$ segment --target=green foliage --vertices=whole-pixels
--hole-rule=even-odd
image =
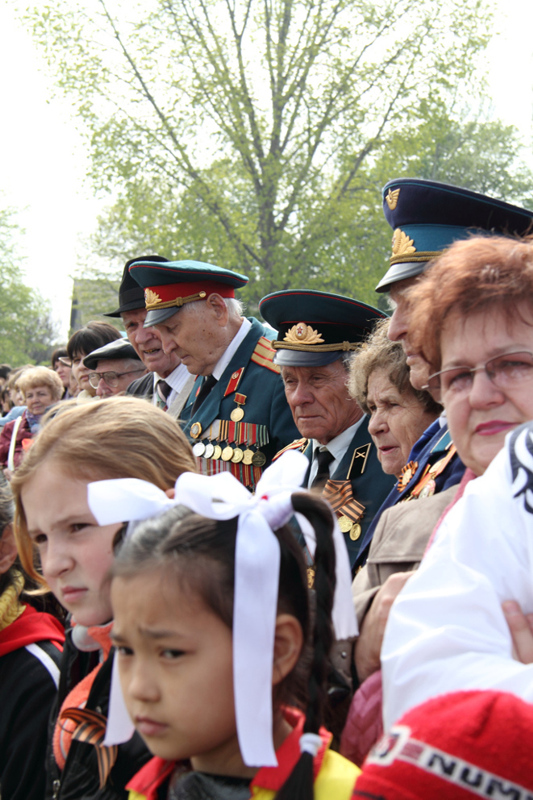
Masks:
[[[25,285],[20,256],[16,254],[15,238],[20,229],[14,220],[15,214],[14,209],[4,208],[0,210],[0,362],[15,366],[27,363],[38,363],[47,360],[57,338],[57,328],[52,320],[50,307],[37,292]]]
[[[527,198],[531,177],[517,162],[516,134],[498,123],[481,121],[461,108],[462,86],[470,97],[480,86],[476,58],[487,43],[491,19],[487,0],[280,0],[152,0],[136,3],[113,0],[56,0],[53,5],[32,10],[26,15],[56,74],[60,90],[68,94],[90,141],[94,186],[111,191],[116,201],[101,219],[94,250],[118,264],[133,256],[153,252],[175,258],[187,257],[214,262],[248,274],[251,284],[241,293],[252,306],[267,292],[298,285],[341,292],[375,303],[373,288],[386,266],[391,236],[382,218],[380,188],[388,179],[404,175],[437,178],[513,199]]]

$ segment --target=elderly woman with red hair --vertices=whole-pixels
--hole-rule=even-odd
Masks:
[[[464,495],[444,519],[418,572],[409,580],[392,607],[382,649],[385,726],[389,726],[408,709],[437,694],[460,689],[497,688],[514,692],[533,702],[533,670],[513,660],[511,636],[501,606],[507,601],[517,601],[526,613],[533,612],[533,513],[529,528],[511,523],[510,503],[527,476],[532,455],[528,455],[528,432],[515,429],[533,418],[533,240],[498,237],[475,237],[454,244],[436,261],[410,295],[411,325],[419,346],[434,369],[427,386],[444,405],[453,440],[466,467]],[[516,471],[515,486],[499,496],[507,479],[502,478],[504,467],[509,473]],[[509,433],[506,451],[485,477],[481,478],[504,445]],[[516,443],[519,435],[526,443],[519,453]]]

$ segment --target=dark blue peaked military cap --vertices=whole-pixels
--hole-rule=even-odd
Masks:
[[[372,329],[377,320],[388,316],[379,310],[352,298],[314,290],[285,290],[268,295],[260,301],[259,308],[265,320],[278,331],[277,340],[272,343],[277,352],[275,362],[281,366],[318,366],[333,362],[345,352],[352,350]]]
[[[388,291],[393,283],[418,275],[426,269],[428,262],[435,258],[456,240],[468,238],[471,234],[500,235],[524,235],[530,231],[533,221],[533,212],[478,193],[447,184],[412,178],[399,178],[386,184],[383,190],[383,204],[385,216],[394,231],[389,269],[376,288],[377,292]]]
[[[130,266],[138,261],[146,261],[160,263],[168,262],[167,258],[156,255],[148,255],[135,258],[127,261],[124,268],[122,280],[119,289],[119,307],[111,312],[104,312],[104,316],[119,318],[123,312],[146,308],[145,307],[144,291],[130,274],[129,271]]]

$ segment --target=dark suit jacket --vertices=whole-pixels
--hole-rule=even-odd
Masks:
[[[153,397],[154,383],[154,372],[148,372],[147,374],[133,381],[126,390],[125,394],[146,399],[151,401]]]

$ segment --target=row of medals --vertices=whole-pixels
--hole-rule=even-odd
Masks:
[[[192,449],[195,456],[216,460],[220,459],[226,462],[239,463],[249,466],[263,467],[266,462],[266,456],[261,451],[248,448],[244,450],[237,446],[233,447],[229,444],[223,448],[219,444],[214,445],[210,441],[206,444],[202,442],[196,442]],[[238,422],[242,420],[244,416],[244,410],[240,407],[233,409],[230,415],[233,422]]]
[[[235,464],[241,462],[245,465],[252,465],[258,467],[262,467],[266,462],[266,456],[261,451],[248,448],[244,450],[237,446],[233,447],[229,444],[224,447],[218,444],[198,442],[192,446],[193,454],[197,457],[202,457],[215,460],[221,459],[226,462],[230,461]]]

